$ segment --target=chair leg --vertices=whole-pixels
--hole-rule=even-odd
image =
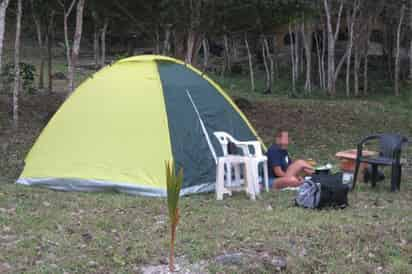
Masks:
[[[391,191],[394,192],[398,191],[400,187],[401,173],[401,167],[397,165],[393,165],[392,168],[391,173]]]
[[[225,182],[224,175],[225,171],[224,169],[225,163],[221,160],[218,161],[216,176],[216,187],[215,185],[216,199],[219,200],[223,200],[223,196],[224,180]]]
[[[234,171],[235,175],[234,173],[235,181],[235,186],[237,186],[241,185],[241,172],[240,165],[238,164],[234,164]]]
[[[253,177],[253,169],[254,169],[252,165],[253,164],[253,160],[249,162],[245,163],[244,167],[245,177],[245,185],[246,191],[250,197],[251,200],[256,200],[256,195],[254,182]]]
[[[402,167],[400,164],[398,167],[398,176],[397,187],[398,191],[400,190],[400,186],[402,177]]]
[[[267,161],[263,162],[264,179],[263,177],[264,181],[265,187],[266,192],[269,192],[269,185],[268,170],[267,162],[265,162]]]
[[[378,165],[373,164],[372,167],[372,187],[376,187],[376,185],[378,178]]]
[[[355,171],[353,180],[352,191],[354,191],[356,186],[358,174],[360,165],[360,162],[358,161],[356,161]]]
[[[259,174],[259,162],[255,160],[251,159],[249,161],[250,165],[250,169],[252,182],[253,190],[257,196],[258,195],[260,194]]]
[[[227,185],[228,187],[232,187],[232,165],[231,163],[227,163],[227,174],[226,172],[227,180]]]

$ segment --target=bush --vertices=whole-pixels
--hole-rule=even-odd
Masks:
[[[28,93],[31,94],[35,92],[35,89],[33,85],[35,79],[35,75],[36,69],[34,65],[22,62],[20,63],[19,64],[20,68],[21,82],[23,91]],[[14,64],[12,63],[7,63],[3,68],[3,70],[1,74],[2,84],[5,89],[6,90],[10,90],[12,85],[14,81],[15,73],[14,68]]]

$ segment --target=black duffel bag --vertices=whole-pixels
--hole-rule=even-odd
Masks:
[[[300,189],[294,202],[299,206],[310,208],[318,208],[318,209],[330,207],[335,208],[345,208],[348,204],[348,198],[349,186],[342,183],[342,173],[339,173],[331,175],[324,174],[312,175],[310,179],[304,182],[303,186]]]

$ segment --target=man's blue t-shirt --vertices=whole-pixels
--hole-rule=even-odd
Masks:
[[[281,167],[282,171],[286,172],[286,171],[289,166],[291,162],[289,155],[287,150],[283,149],[276,144],[274,144],[267,150],[268,163],[269,177],[275,178],[276,176],[273,169],[277,166]]]

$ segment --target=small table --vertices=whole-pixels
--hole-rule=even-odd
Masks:
[[[351,189],[352,187],[354,174],[356,166],[357,153],[357,149],[352,149],[348,150],[339,152],[335,155],[340,161],[340,168],[343,173],[343,182],[349,185]],[[377,155],[377,152],[373,151],[363,150],[362,152],[362,156],[365,157],[371,157]],[[366,163],[361,163],[359,169],[361,173],[364,173],[368,166],[368,164]]]
[[[342,171],[350,173],[354,173],[356,165],[357,151],[356,149],[349,149],[351,150],[341,151],[336,153],[335,155],[340,161],[340,167]],[[362,152],[362,156],[365,157],[371,157],[377,155],[377,152],[373,151],[363,150]],[[366,163],[361,163],[360,167],[360,171],[362,172],[367,168],[368,164]]]

